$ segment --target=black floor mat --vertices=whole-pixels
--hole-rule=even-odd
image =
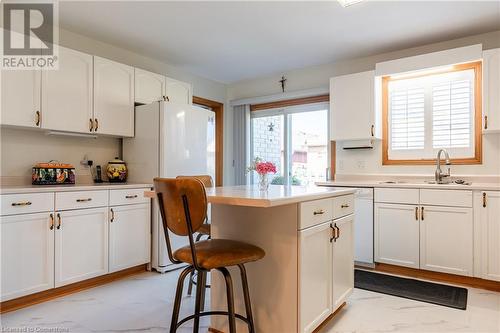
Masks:
[[[382,293],[414,300],[465,310],[467,305],[467,300],[468,290],[463,288],[411,279],[394,276],[361,270],[355,270],[355,287],[361,289]]]

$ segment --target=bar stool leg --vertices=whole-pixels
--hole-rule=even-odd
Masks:
[[[189,266],[182,271],[178,279],[177,287],[176,292],[171,322],[170,329],[170,333],[175,333],[177,329],[177,326],[180,309],[182,295],[183,289],[184,281],[187,275],[192,272],[193,268],[193,266]]]
[[[208,272],[204,271],[203,273],[202,271],[202,281],[200,285],[202,288],[200,300],[201,307],[200,305],[200,311],[203,312],[205,308],[206,289],[206,285],[207,277]]]
[[[221,267],[217,269],[224,275],[226,285],[227,301],[228,309],[229,331],[231,333],[236,333],[235,312],[234,306],[233,285],[230,273],[229,272],[225,267]]]
[[[192,294],[193,284],[193,280],[192,282],[194,275],[194,270],[193,270],[190,275],[189,278],[188,288],[187,295],[191,296]]]
[[[248,324],[249,332],[251,333],[255,333],[255,329],[252,311],[251,306],[251,302],[249,292],[248,281],[247,277],[246,270],[243,264],[239,264],[238,266],[240,270],[241,278],[242,282],[242,286],[244,297],[246,312],[246,316],[249,322]]]
[[[194,320],[193,333],[198,333],[199,331],[199,323],[200,319],[199,315],[201,310],[201,307],[202,293],[204,293],[203,278],[204,272],[200,271],[197,271],[197,285],[196,290],[195,311],[195,315]]]

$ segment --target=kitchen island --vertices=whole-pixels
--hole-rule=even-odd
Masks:
[[[353,254],[354,190],[328,187],[271,186],[267,192],[260,192],[257,186],[238,186],[207,188],[208,200],[211,204],[211,232],[214,239],[232,239],[256,245],[265,250],[266,256],[261,260],[246,265],[255,323],[257,332],[270,333],[312,332],[341,308],[352,291],[354,282]],[[226,293],[222,275],[214,271],[211,275],[211,310],[227,310]],[[236,313],[246,315],[238,268],[230,267],[233,280]],[[212,316],[211,328],[229,333],[226,316]],[[247,332],[246,323],[237,320],[237,332]]]

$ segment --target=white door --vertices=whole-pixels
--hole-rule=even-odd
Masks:
[[[173,79],[166,77],[166,96],[170,102],[180,103],[185,104],[192,104],[192,88],[191,84]]]
[[[419,268],[419,207],[412,205],[386,204],[376,203],[374,211],[375,227],[375,262],[384,263],[415,268]]]
[[[500,192],[483,192],[483,202],[480,207],[476,208],[481,210],[480,218],[481,262],[480,267],[481,265],[482,276],[484,279],[500,281]]]
[[[96,128],[95,132],[103,134],[128,137],[134,136],[134,68],[129,66],[106,59],[94,56],[94,116],[96,123]]]
[[[374,91],[374,71],[368,71],[366,72],[358,73],[335,77],[331,79],[330,84],[331,117],[330,118],[331,124],[330,128],[331,132],[330,136],[331,140],[348,140],[365,139],[378,136],[378,130],[375,126]]]
[[[484,92],[483,96],[484,102],[484,110],[483,129],[490,131],[500,131],[500,48],[483,51],[483,76]]]
[[[139,204],[110,207],[109,244],[109,271],[113,272],[138,265],[150,262],[150,248],[151,232],[150,203]]]
[[[85,133],[92,132],[92,127],[91,118],[93,118],[93,56],[84,53],[62,47],[59,47],[58,70],[42,70],[42,94],[43,128],[56,130]]]
[[[51,228],[52,220],[49,213],[38,213],[36,214],[28,214],[0,217],[1,239],[1,301],[4,301],[15,298],[49,289],[54,287],[54,230]]]
[[[433,206],[422,206],[420,213],[420,269],[435,271],[446,273],[469,276],[473,276],[473,215],[472,208],[443,207]]]
[[[1,99],[0,122],[3,125],[7,125],[27,127],[41,127],[42,121],[42,115],[40,106],[41,72],[38,70],[1,70]]]
[[[322,224],[299,231],[299,304],[300,308],[299,312],[300,332],[311,332],[332,313],[332,244],[330,240],[332,237],[332,230],[330,226],[330,221]]]
[[[108,227],[107,208],[103,208],[72,210],[56,212],[55,245],[55,287],[62,286],[108,273]]]
[[[334,221],[334,226],[337,230],[337,235],[333,242],[333,311],[339,308],[346,300],[348,296],[352,293],[354,286],[354,215],[350,215]]]
[[[146,71],[141,69],[135,68],[135,103],[148,104],[163,100],[163,96],[165,95],[165,76],[158,74]]]

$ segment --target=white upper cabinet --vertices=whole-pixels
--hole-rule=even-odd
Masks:
[[[42,117],[40,105],[41,72],[38,70],[1,70],[1,99],[0,122],[3,125],[7,125],[27,127],[41,127],[42,123]]]
[[[43,122],[42,127],[46,129],[85,133],[91,132],[92,128],[90,119],[93,118],[93,56],[63,47],[59,47],[58,69],[42,71],[42,99]]]
[[[94,56],[94,119],[95,125],[93,130],[97,133],[127,137],[132,137],[134,133],[134,68],[129,66],[106,59]]]
[[[375,80],[374,71],[368,71],[359,73],[340,76],[331,78],[330,83],[330,109],[331,114],[330,139],[337,141],[356,140],[374,138],[380,138],[381,131],[375,109]]]
[[[171,102],[182,103],[192,104],[192,85],[188,83],[169,78],[167,76],[166,81],[166,90],[165,94],[167,98],[167,100]]]
[[[483,54],[483,111],[484,115],[483,120],[483,129],[485,133],[490,132],[500,132],[500,48],[484,51]]]
[[[166,80],[165,76],[158,74],[146,71],[141,69],[135,68],[135,103],[148,104],[158,101],[163,100],[163,98],[166,94]]]

